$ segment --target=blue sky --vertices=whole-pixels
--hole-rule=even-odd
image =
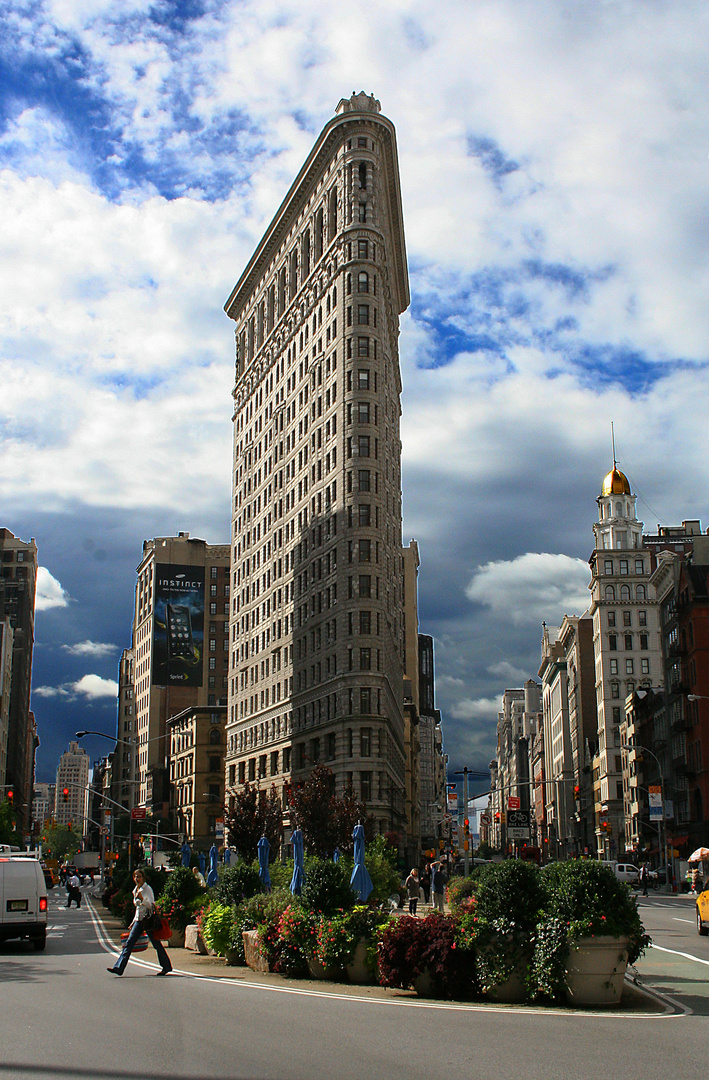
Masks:
[[[221,307],[307,153],[340,98],[360,89],[374,92],[397,127],[412,301],[402,323],[404,538],[420,542],[420,628],[436,638],[438,693],[451,767],[484,768],[492,755],[500,695],[538,671],[541,624],[584,609],[597,491],[610,463],[610,426],[648,528],[696,517],[709,526],[707,180],[709,149],[706,49],[709,9],[701,3],[498,0],[388,1],[351,10],[333,0],[148,3],[143,0],[6,0],[0,18],[0,524],[37,541],[42,569],[32,703],[39,723],[38,778],[52,780],[57,759],[76,728],[115,728],[114,682],[121,649],[129,644],[134,574],[144,538],[185,529],[216,544],[228,537],[233,333]],[[97,740],[87,746],[95,758],[108,746]]]

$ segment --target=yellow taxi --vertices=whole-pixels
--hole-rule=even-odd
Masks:
[[[709,934],[709,882],[707,882],[702,892],[697,896],[696,903],[696,916],[697,930],[700,935],[705,936]]]

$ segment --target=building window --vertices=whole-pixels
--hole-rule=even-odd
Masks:
[[[358,457],[370,457],[370,436],[359,435],[358,438]]]
[[[361,492],[370,492],[370,470],[358,470],[358,490]]]
[[[610,659],[610,672],[613,676],[618,674],[618,659]]]
[[[606,559],[604,562],[604,573],[607,575],[612,575],[613,571],[613,561],[610,559]]]
[[[357,338],[357,355],[360,357],[370,357],[370,338],[361,336]]]
[[[326,737],[326,760],[334,760],[336,756],[336,737],[335,733],[329,733]]]
[[[362,801],[367,802],[371,801],[372,795],[372,775],[370,771],[360,773],[361,793]]]
[[[632,675],[634,672],[634,663],[632,658],[626,658],[626,664],[625,662],[626,670],[626,675]]]
[[[619,571],[621,576],[627,576],[628,572],[628,559],[621,559],[619,563]]]
[[[625,650],[628,651],[632,650],[633,646],[633,639],[632,634],[625,634],[624,637],[625,646]]]
[[[359,402],[357,406],[357,415],[358,423],[363,424],[368,424],[370,421],[370,402]]]
[[[371,577],[368,575],[359,575],[358,591],[360,598],[369,598],[371,595]]]
[[[371,689],[366,687],[360,689],[360,712],[364,715],[371,715]]]
[[[610,634],[608,639],[609,645],[609,651],[617,651],[617,636],[614,634]]]
[[[611,682],[611,696],[613,699],[617,699],[620,697],[620,693],[619,684],[616,682]]]
[[[369,390],[370,386],[370,373],[369,369],[358,369],[357,386],[359,390]]]
[[[248,773],[250,782],[254,782],[256,778],[256,758],[250,758],[248,762]]]
[[[368,249],[369,245],[368,240],[364,239],[358,239],[358,259],[368,259],[369,255]]]
[[[649,674],[649,658],[641,658],[641,672],[644,676]]]
[[[608,611],[608,627],[615,627],[616,623],[615,611]]]
[[[238,763],[239,777],[239,783],[244,784],[246,781],[246,761],[242,761]]]
[[[371,670],[371,648],[360,648],[360,661],[359,666],[361,671]]]
[[[360,611],[360,634],[371,634],[371,611]]]
[[[209,772],[213,773],[221,771],[221,757],[212,754],[209,758]]]
[[[605,601],[615,601],[615,588],[611,585],[607,585],[605,588]]]
[[[365,757],[371,756],[371,728],[362,728],[360,731],[360,756]]]
[[[369,504],[359,504],[358,513],[359,525],[365,527],[370,525],[371,519],[371,509]]]
[[[648,650],[648,634],[640,634],[640,646],[641,650]]]
[[[638,621],[639,625],[643,627],[647,625],[647,616],[646,611],[638,611]]]
[[[366,271],[362,271],[358,273],[358,293],[369,293],[369,276]]]
[[[371,541],[367,539],[360,539],[358,547],[359,549],[359,562],[371,562]]]
[[[357,321],[358,325],[369,325],[369,304],[358,304],[357,313]]]
[[[644,573],[644,563],[642,559],[636,558],[635,563],[635,573],[640,575]]]

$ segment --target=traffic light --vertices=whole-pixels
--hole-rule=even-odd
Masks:
[[[14,794],[13,790],[8,790],[7,795],[7,800],[9,801],[11,808],[14,804]]]
[[[62,795],[63,797],[63,803],[68,803],[69,791],[68,787],[63,788],[63,789]]]
[[[70,831],[73,829],[73,822],[71,821],[69,821],[67,826]]]
[[[574,799],[578,801],[579,799],[580,801],[580,785],[575,785],[574,788]]]
[[[469,837],[470,833],[469,823],[469,819],[466,817],[464,820],[464,831],[466,838]]]

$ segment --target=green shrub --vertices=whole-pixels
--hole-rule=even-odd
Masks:
[[[318,915],[304,908],[294,897],[291,902],[278,916],[274,910],[265,924],[259,925],[259,935],[271,969],[281,974],[289,976],[298,976],[307,973],[307,958],[314,956],[317,939]]]
[[[204,891],[190,869],[181,866],[167,875],[164,889],[157,905],[159,911],[168,918],[173,929],[179,932],[183,932],[187,924],[193,921],[194,915],[204,904],[207,898]]]
[[[356,899],[355,895],[349,884],[345,869],[341,863],[312,858],[308,859],[301,899],[302,906],[311,911],[329,914],[341,909],[348,910],[353,907]]]
[[[237,905],[261,891],[261,884],[256,866],[240,861],[233,865],[220,870],[217,883],[211,890],[211,895],[218,903],[226,905]]]
[[[229,951],[234,923],[234,910],[232,906],[213,901],[202,920],[202,935],[207,947],[213,949],[218,955],[223,956]]]

